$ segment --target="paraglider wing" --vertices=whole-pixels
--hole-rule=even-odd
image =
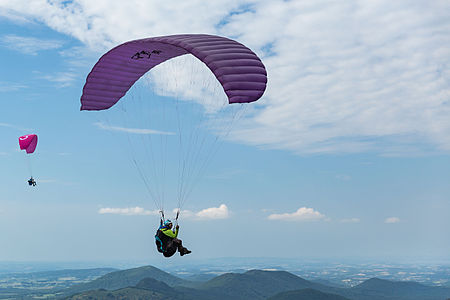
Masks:
[[[109,108],[119,101],[137,80],[153,67],[165,61],[184,54],[192,54],[207,65],[221,84],[227,96],[230,103],[243,103],[256,101],[262,96],[265,90],[267,81],[267,74],[263,64],[256,54],[245,46],[233,40],[217,36],[201,34],[188,34],[157,37],[130,41],[114,48],[102,56],[91,71],[86,80],[81,98],[81,110],[101,110]]]
[[[30,154],[34,152],[36,148],[38,139],[37,135],[33,134],[28,134],[30,135],[26,135],[19,137],[19,145],[21,150],[26,150],[26,153]]]

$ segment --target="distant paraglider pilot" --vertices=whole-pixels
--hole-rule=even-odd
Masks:
[[[19,142],[19,146],[21,150],[25,150],[27,155],[30,155],[35,152],[35,150],[37,146],[38,138],[36,134],[26,134],[28,135],[21,136],[18,138]],[[29,186],[36,186],[36,182],[33,178],[32,176],[31,176],[29,180],[28,181]],[[31,164],[29,161],[29,167],[30,175],[32,175],[32,171]]]
[[[34,178],[32,176],[28,181],[29,186],[36,186],[36,182]]]
[[[179,230],[179,225],[176,225],[174,232],[172,229],[173,225],[171,220],[164,221],[161,218],[160,226],[157,231],[155,236],[155,240],[157,247],[158,252],[162,253],[166,257],[170,257],[174,255],[178,251],[180,254],[180,256],[191,253],[191,251],[184,247],[181,240],[177,238]]]

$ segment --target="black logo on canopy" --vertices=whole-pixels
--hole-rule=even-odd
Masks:
[[[131,55],[131,59],[139,60],[140,59],[150,59],[151,55],[154,54],[159,54],[163,51],[159,50],[155,50],[149,51],[143,50],[139,52],[136,52],[132,57]]]

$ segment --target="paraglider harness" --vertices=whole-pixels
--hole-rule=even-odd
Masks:
[[[157,247],[158,252],[163,253],[167,251],[166,247],[169,241],[170,237],[169,237],[163,233],[161,229],[166,228],[164,224],[165,220],[164,213],[161,209],[160,213],[161,213],[160,225],[156,233],[155,238],[155,243]],[[177,225],[177,221],[179,216],[180,211],[177,211],[175,222]]]
[[[36,182],[32,176],[28,181],[29,186],[36,186]]]

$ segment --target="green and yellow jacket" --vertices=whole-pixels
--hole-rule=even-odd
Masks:
[[[179,229],[176,229],[175,232],[168,228],[168,227],[161,225],[158,229],[155,236],[155,241],[159,252],[160,252],[164,253],[169,242],[171,241],[178,236]]]
[[[179,229],[176,229],[175,232],[170,229],[166,227],[163,227],[160,229],[162,233],[163,233],[167,236],[171,238],[176,238],[178,235]]]

